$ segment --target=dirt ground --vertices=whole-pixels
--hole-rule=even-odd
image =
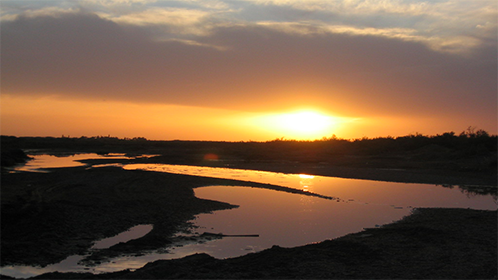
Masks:
[[[196,214],[237,207],[228,203],[199,199],[194,196],[193,188],[208,185],[240,185],[275,189],[291,192],[300,191],[271,185],[202,177],[140,171],[127,171],[114,167],[93,169],[77,168],[57,169],[50,173],[2,173],[1,200],[1,265],[15,264],[46,265],[60,261],[70,255],[86,252],[94,240],[115,235],[137,224],[154,224],[154,229],[142,238],[114,246],[86,259],[88,263],[101,261],[111,256],[166,247],[174,242],[173,233],[188,228],[187,222]],[[371,278],[424,279],[497,279],[497,212],[462,209],[417,209],[413,214],[399,222],[311,245],[293,248],[274,247],[264,251],[240,257],[220,260],[201,253],[177,260],[157,261],[137,270],[95,275],[88,273],[51,273],[34,277],[42,279],[59,279],[80,278],[97,279],[232,278],[288,278],[367,279]],[[474,172],[446,172],[417,169],[397,170],[386,168],[364,168],[315,163],[263,162],[223,162],[209,161],[198,165],[253,169],[292,173],[304,173],[351,178],[438,184],[492,186],[491,192],[496,193],[496,178],[493,174]],[[142,159],[143,162],[162,162],[157,159]]]

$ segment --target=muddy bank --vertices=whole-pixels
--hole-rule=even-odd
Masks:
[[[2,170],[7,167],[11,167],[19,164],[23,164],[29,160],[30,160],[30,157],[26,155],[26,153],[22,150],[18,148],[12,148],[8,147],[6,148],[2,148],[0,159],[0,165],[2,169]]]

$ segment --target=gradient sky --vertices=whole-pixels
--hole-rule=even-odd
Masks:
[[[498,5],[495,0],[433,0],[425,1],[403,0],[236,0],[190,0],[176,1],[132,0],[28,0],[1,0],[1,134],[21,136],[88,136],[105,135],[167,140],[177,139],[190,140],[264,141],[282,137],[290,139],[313,139],[335,135],[341,138],[400,136],[412,133],[433,134],[454,131],[458,133],[471,126],[497,134],[497,63]],[[329,125],[312,132],[314,119],[303,120],[298,128],[285,123],[285,114],[303,111],[315,112],[330,121]]]

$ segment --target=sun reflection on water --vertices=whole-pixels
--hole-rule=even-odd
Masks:
[[[300,187],[300,189],[306,192],[309,192],[313,190],[311,188],[313,184],[312,179],[316,176],[304,174],[299,174],[298,176],[300,179],[300,183],[299,181]]]

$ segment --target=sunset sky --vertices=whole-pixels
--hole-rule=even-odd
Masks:
[[[192,140],[263,141],[284,137],[288,139],[315,139],[335,135],[342,138],[401,136],[413,133],[436,134],[451,131],[460,132],[471,126],[497,134],[497,63],[498,5],[496,0],[363,0],[180,0],[176,1],[146,0],[1,0],[1,134],[20,136],[87,136],[144,137],[157,140]]]

